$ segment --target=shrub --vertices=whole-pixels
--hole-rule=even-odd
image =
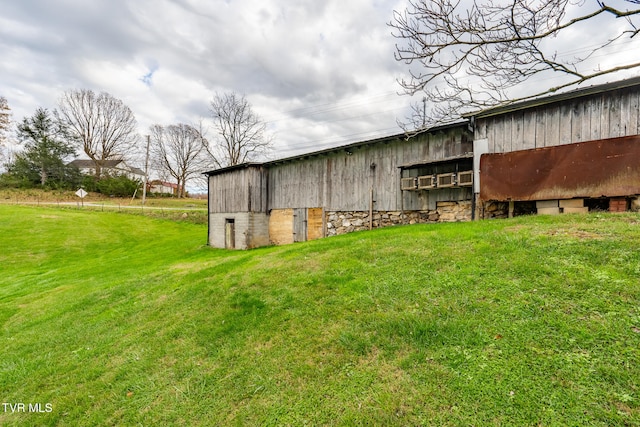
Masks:
[[[119,197],[132,197],[141,186],[140,181],[131,179],[123,175],[113,176],[106,177],[95,182],[96,190],[104,195]]]

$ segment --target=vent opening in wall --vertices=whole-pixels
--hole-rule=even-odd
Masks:
[[[418,189],[432,189],[436,187],[436,179],[435,175],[427,175],[423,176],[419,176],[418,179]]]
[[[437,187],[439,188],[443,188],[454,187],[456,184],[455,173],[447,173],[445,174],[438,174],[437,177]]]
[[[457,182],[459,186],[472,186],[473,184],[473,171],[462,171],[464,172],[459,172],[457,178]]]
[[[415,177],[411,177],[409,178],[402,178],[401,181],[401,189],[404,190],[415,190],[417,187],[417,181]]]

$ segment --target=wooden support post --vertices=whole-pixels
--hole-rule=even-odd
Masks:
[[[513,218],[514,216],[514,202],[513,200],[509,200],[508,211],[508,218]]]
[[[373,202],[374,204],[373,195],[373,187],[370,187],[370,191],[369,214],[369,230],[372,230],[373,222]]]

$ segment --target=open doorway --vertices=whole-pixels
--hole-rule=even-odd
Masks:
[[[235,249],[235,219],[231,219],[227,218],[225,221],[225,249]]]

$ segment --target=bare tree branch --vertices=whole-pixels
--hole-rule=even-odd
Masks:
[[[6,140],[6,131],[8,131],[10,126],[10,109],[7,100],[4,96],[0,96],[0,147],[2,147]]]
[[[599,0],[589,8],[585,0],[411,0],[406,10],[394,12],[394,19],[389,25],[398,41],[395,54],[396,59],[409,65],[409,77],[398,80],[404,92],[412,95],[422,91],[431,105],[427,127],[456,120],[464,113],[532,98],[564,88],[574,86],[599,76],[640,67],[640,61],[629,60],[627,64],[605,67],[590,67],[587,61],[622,38],[632,39],[639,31],[640,8],[614,8]],[[583,31],[592,46],[584,48],[586,53],[568,58],[560,56],[549,41],[558,40],[571,31]],[[519,97],[514,97],[512,89],[536,75],[543,75],[551,72],[566,75],[566,81],[555,87],[544,87],[535,92]],[[600,21],[609,17],[619,20],[617,34],[600,36],[591,26],[596,19]],[[409,125],[422,128],[425,110],[415,105]],[[625,0],[630,4],[640,4],[640,0]],[[479,79],[479,83],[469,83],[475,79]]]

